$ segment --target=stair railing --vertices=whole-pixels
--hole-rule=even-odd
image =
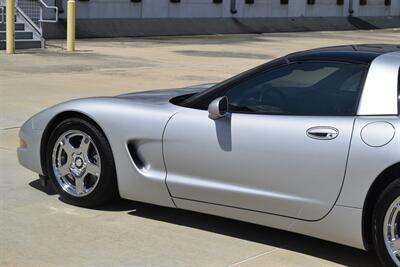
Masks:
[[[1,17],[1,23],[4,23],[5,13],[4,6],[0,6],[1,15],[2,19]]]
[[[53,20],[45,19],[43,17],[43,8],[40,9],[40,17],[39,22],[42,23],[57,23],[59,18],[59,10],[57,6],[51,6],[47,4],[47,3],[42,0],[39,0],[39,2],[41,5],[42,6],[48,10],[54,10],[55,18]]]
[[[41,36],[43,35],[43,27],[42,23],[57,23],[59,18],[58,7],[49,5],[42,0],[16,0],[16,10],[33,29]],[[44,10],[53,10],[55,15],[55,19],[44,19]]]
[[[0,0],[0,11],[1,17],[2,17],[0,22],[3,23],[5,23],[5,10],[6,2],[4,0]]]
[[[35,23],[35,19],[31,11],[34,9],[27,9],[27,7],[25,5],[23,9],[20,5],[20,1],[18,0],[15,1],[16,12],[17,16],[21,16],[24,21],[40,36],[42,36],[42,30],[39,26],[38,23]],[[30,16],[26,13],[31,13]]]

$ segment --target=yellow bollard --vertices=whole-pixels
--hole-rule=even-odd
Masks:
[[[7,1],[6,6],[6,53],[9,54],[14,54],[15,52],[15,0],[5,0]]]
[[[76,20],[75,11],[75,0],[68,0],[67,9],[67,51],[75,51],[75,18]]]

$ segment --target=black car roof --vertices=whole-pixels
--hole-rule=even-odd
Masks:
[[[387,53],[394,52],[400,52],[400,45],[378,44],[363,44],[359,45],[349,45],[337,46],[321,48],[299,52],[294,53],[289,55],[284,58],[290,62],[313,60],[330,60],[352,62],[368,64],[372,62],[377,56]]]

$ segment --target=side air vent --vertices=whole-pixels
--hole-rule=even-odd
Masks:
[[[129,141],[127,145],[128,150],[132,159],[134,163],[138,169],[143,169],[145,166],[143,159],[140,156],[138,152],[137,145],[135,142],[136,141]]]

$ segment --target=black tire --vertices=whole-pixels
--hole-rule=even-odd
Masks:
[[[383,266],[397,266],[395,262],[391,257],[387,248],[386,248],[384,236],[384,229],[383,231],[385,217],[388,210],[391,205],[400,195],[400,179],[397,179],[388,186],[383,192],[380,196],[375,206],[373,214],[372,223],[372,231],[374,244],[376,252]]]
[[[47,172],[50,178],[51,183],[62,200],[70,204],[83,207],[92,208],[109,203],[114,200],[119,196],[118,191],[114,159],[111,148],[104,134],[93,124],[83,119],[77,118],[69,118],[59,123],[52,132],[46,147],[46,162]],[[89,135],[96,146],[101,160],[101,172],[96,186],[90,194],[79,197],[71,195],[62,188],[58,182],[52,166],[52,153],[58,139],[61,135],[72,130],[78,130]]]

